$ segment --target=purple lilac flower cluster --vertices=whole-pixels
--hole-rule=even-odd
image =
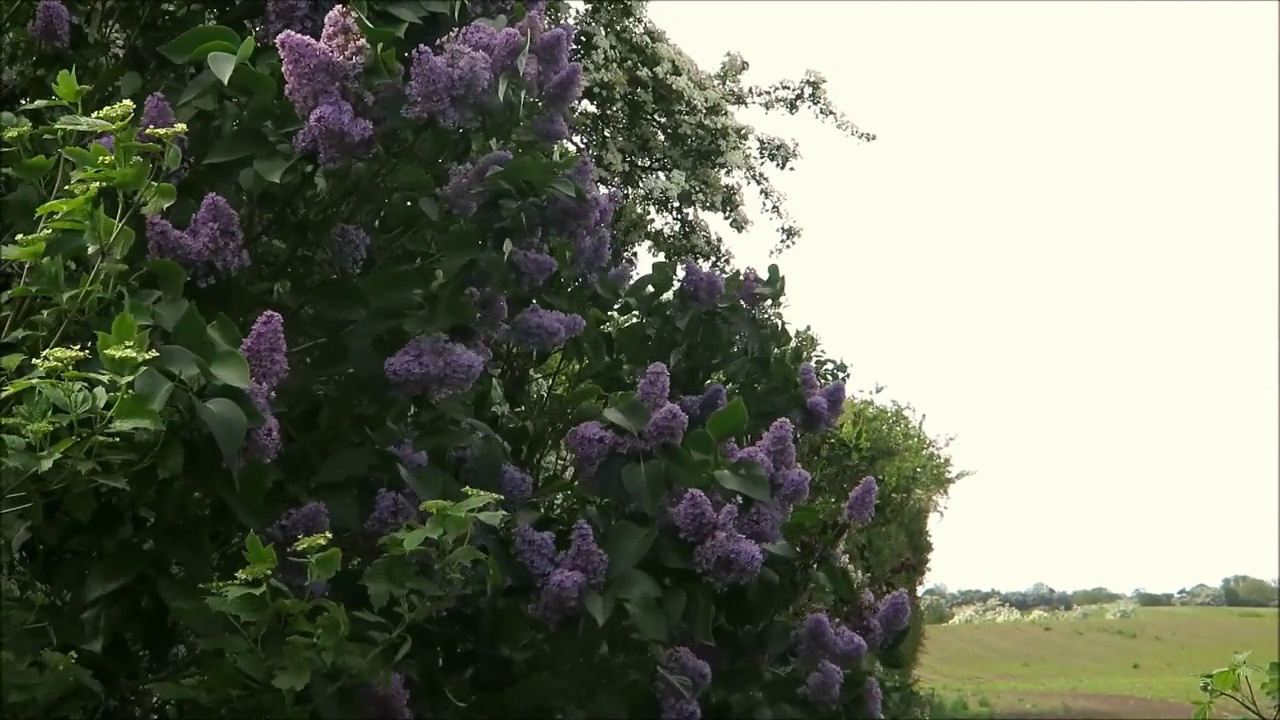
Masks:
[[[298,116],[307,122],[294,138],[294,149],[300,153],[315,153],[320,166],[327,168],[340,166],[347,159],[364,156],[370,150],[374,127],[370,121],[357,115],[357,105],[368,105],[370,98],[359,89],[359,79],[370,46],[361,33],[350,10],[340,5],[332,8],[325,16],[322,33],[319,40],[292,30],[283,30],[275,38],[286,82],[285,95],[292,103]]]
[[[525,524],[518,525],[513,532],[513,552],[531,573],[540,592],[539,598],[530,607],[531,614],[554,626],[566,619],[580,615],[584,608],[584,599],[589,588],[602,586],[608,567],[608,557],[596,542],[593,529],[588,521],[580,520],[572,527],[569,548],[556,555],[554,535],[550,532],[540,532]]]
[[[843,413],[846,396],[846,389],[844,381],[837,381],[825,386],[820,386],[813,365],[805,362],[800,368],[799,373],[802,392],[806,397],[805,424],[808,430],[820,431],[833,426]]]
[[[866,525],[874,516],[876,502],[878,491],[876,479],[871,476],[866,476],[851,490],[845,505],[845,518],[853,524],[859,526]]]
[[[225,199],[216,193],[209,193],[204,198],[200,207],[185,231],[178,230],[168,221],[157,216],[147,217],[146,224],[150,255],[154,257],[172,260],[191,272],[199,285],[209,285],[218,276],[231,276],[248,267],[249,260],[238,215]]]
[[[798,648],[797,655],[801,665],[812,669],[800,691],[801,695],[818,705],[831,706],[838,703],[844,679],[844,672],[841,666],[847,666],[860,662],[868,650],[867,642],[858,634],[841,623],[832,621],[826,613],[814,612],[805,617],[795,634]]]
[[[618,191],[603,191],[595,180],[595,167],[589,156],[583,153],[565,177],[581,189],[584,198],[572,198],[553,192],[538,205],[531,208],[528,216],[531,226],[537,228],[539,237],[564,238],[571,244],[572,269],[581,277],[595,279],[602,272],[606,272],[612,251],[611,225],[615,213],[623,199]]]
[[[385,488],[380,489],[374,500],[374,506],[364,525],[365,529],[377,538],[398,530],[406,524],[421,519],[422,514],[413,496],[404,492],[396,492]]]
[[[367,256],[368,247],[370,240],[368,234],[362,229],[356,226],[347,224],[340,224],[334,227],[330,237],[330,250],[334,264],[339,270],[352,275],[359,273]]]
[[[697,698],[709,688],[713,677],[710,666],[687,647],[679,646],[669,649],[665,654],[655,684],[660,710],[659,717],[663,720],[699,720],[701,713]],[[687,688],[681,686],[679,678],[687,684]]]
[[[794,427],[788,419],[780,418],[774,422],[754,445],[740,449],[730,441],[724,446],[724,455],[731,463],[745,460],[755,463],[770,480],[772,500],[766,503],[756,501],[738,520],[738,530],[748,537],[758,542],[777,542],[781,537],[781,529],[795,506],[807,498],[811,479],[810,474],[798,465],[794,437]]]
[[[567,341],[583,332],[587,326],[585,320],[579,315],[552,310],[546,310],[536,305],[532,305],[519,313],[513,320],[505,335],[506,339],[522,349],[533,351],[550,352],[562,347]]]
[[[683,439],[689,425],[689,417],[679,405],[670,401],[670,372],[664,363],[656,362],[647,367],[637,384],[636,398],[652,412],[641,435],[641,444],[625,443],[616,444],[615,449],[625,452],[641,449],[655,449],[667,444],[679,444]]]
[[[424,450],[415,450],[413,437],[407,437],[398,445],[387,449],[394,454],[399,464],[408,470],[416,470],[426,467],[429,461],[428,453]]]
[[[726,406],[727,402],[727,394],[724,385],[716,383],[708,386],[701,395],[687,395],[680,398],[678,404],[692,422],[704,422],[716,411]]]
[[[268,310],[260,314],[241,344],[240,351],[249,366],[251,383],[250,395],[264,422],[258,427],[251,429],[247,437],[246,456],[264,462],[272,462],[279,452],[282,440],[278,421],[271,407],[278,386],[288,374],[289,366],[283,318],[276,311]]]
[[[148,96],[144,102],[143,110],[139,123],[141,131],[138,136],[139,142],[160,143],[160,139],[146,132],[149,129],[174,127],[177,123],[176,117],[168,101],[162,93],[156,92]],[[181,181],[189,171],[192,159],[186,154],[187,146],[187,139],[185,135],[174,136],[173,143],[182,153],[181,165],[168,173],[165,180],[175,184]]]
[[[486,358],[475,350],[450,340],[443,334],[437,333],[430,335],[422,335],[411,340],[384,363],[384,374],[389,381],[397,385],[408,395],[426,394],[436,401],[466,392],[474,385],[485,367]]]
[[[486,200],[489,194],[480,186],[487,176],[509,164],[514,157],[509,150],[494,150],[482,156],[473,163],[464,163],[451,168],[445,186],[439,190],[439,195],[453,212],[463,217],[469,217],[476,212],[480,204]]]
[[[883,696],[882,689],[877,679],[873,677],[867,677],[864,683],[863,691],[864,705],[864,711],[867,717],[876,720],[883,718]]]
[[[368,710],[368,717],[390,720],[413,720],[413,714],[409,707],[410,694],[405,686],[404,677],[399,673],[392,673],[387,684],[372,684],[365,689],[365,703]]]
[[[330,531],[329,510],[323,502],[313,501],[289,510],[282,514],[278,520],[264,532],[264,537],[274,546],[279,563],[277,567],[277,580],[296,592],[308,590],[314,595],[321,596],[327,592],[327,586],[323,581],[307,586],[307,570],[305,564],[290,556],[290,548],[298,539]]]
[[[322,22],[326,12],[333,4],[333,0],[267,0],[265,13],[262,19],[262,31],[259,39],[270,44],[284,31],[289,30],[303,35],[315,37],[320,31]]]
[[[723,296],[725,289],[724,279],[712,270],[703,270],[694,261],[690,260],[685,263],[683,276],[680,282],[679,292],[695,304],[706,309],[715,308]]]
[[[755,307],[762,304],[763,296],[755,292],[759,285],[761,279],[757,272],[754,268],[747,268],[742,275],[741,284],[738,291],[738,298],[743,305],[749,308]]]
[[[858,605],[849,615],[850,624],[874,647],[883,647],[890,643],[909,626],[911,614],[910,597],[905,589],[899,589],[878,599],[869,591],[864,591]]]
[[[496,30],[488,25],[473,23],[464,27],[445,41],[438,52],[426,45],[421,45],[413,52],[408,82],[405,87],[406,101],[401,114],[413,119],[431,119],[448,128],[471,128],[479,125],[479,113],[498,102],[496,91],[498,79],[504,72],[513,71],[525,44],[525,39],[515,27]]]
[[[507,499],[515,503],[527,501],[533,495],[533,480],[530,475],[511,463],[504,463],[501,467],[499,473],[499,492]]]
[[[748,583],[758,575],[763,563],[763,552],[757,543],[737,530],[738,504],[726,503],[716,512],[709,497],[699,490],[690,488],[671,511],[672,519],[681,538],[695,545],[693,560],[695,570],[718,586],[738,585]]]
[[[28,25],[28,32],[41,46],[56,49],[64,49],[68,46],[70,39],[71,16],[65,5],[59,0],[41,0],[37,6],[33,16]]]

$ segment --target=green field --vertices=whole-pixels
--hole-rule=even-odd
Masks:
[[[1017,623],[928,626],[919,670],[922,681],[961,710],[966,704],[974,716],[996,715],[1078,718],[1190,717],[1189,701],[1197,696],[1197,680],[1193,675],[1227,665],[1234,651],[1251,650],[1251,663],[1264,666],[1277,657],[1280,640],[1280,611],[1269,609],[1199,607],[1141,608],[1134,617],[1125,619],[1057,620],[1045,624]]]

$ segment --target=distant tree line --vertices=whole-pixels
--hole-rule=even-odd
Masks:
[[[1270,581],[1246,575],[1235,575],[1222,580],[1218,586],[1199,584],[1183,588],[1175,593],[1153,593],[1140,588],[1126,595],[1103,587],[1098,587],[1067,592],[1058,591],[1043,583],[1038,583],[1023,591],[1009,591],[968,589],[951,591],[944,585],[934,585],[924,590],[921,597],[935,597],[942,601],[933,606],[950,609],[958,606],[979,604],[994,600],[1022,611],[1037,609],[1054,610],[1070,610],[1077,606],[1095,605],[1129,599],[1144,607],[1183,606],[1280,607],[1280,584],[1274,579]]]

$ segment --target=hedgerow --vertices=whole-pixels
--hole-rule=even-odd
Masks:
[[[763,274],[660,262],[638,279],[611,238],[612,216],[624,199],[569,137],[584,83],[571,25],[552,25],[537,2],[274,2],[139,4],[46,1],[6,11],[5,47],[35,61],[10,71],[19,103],[3,112],[3,387],[3,705],[8,717],[738,717],[880,717],[879,653],[902,639],[912,614],[907,588],[869,593],[853,584],[843,548],[873,520],[879,487],[873,478],[840,488],[841,502],[816,502],[796,443],[836,424],[845,400],[843,365],[810,359],[777,314],[785,283],[776,265]],[[137,40],[160,33],[169,39],[157,49]]]

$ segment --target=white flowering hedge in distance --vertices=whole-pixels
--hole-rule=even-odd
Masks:
[[[1037,623],[1066,620],[1071,621],[1079,621],[1091,619],[1124,619],[1133,617],[1138,605],[1130,600],[1124,600],[1105,604],[1077,607],[1068,611],[1059,611],[1036,609],[1025,613],[995,600],[991,600],[984,603],[958,606],[954,610],[954,616],[946,624],[954,625],[988,623],[1027,622]]]

